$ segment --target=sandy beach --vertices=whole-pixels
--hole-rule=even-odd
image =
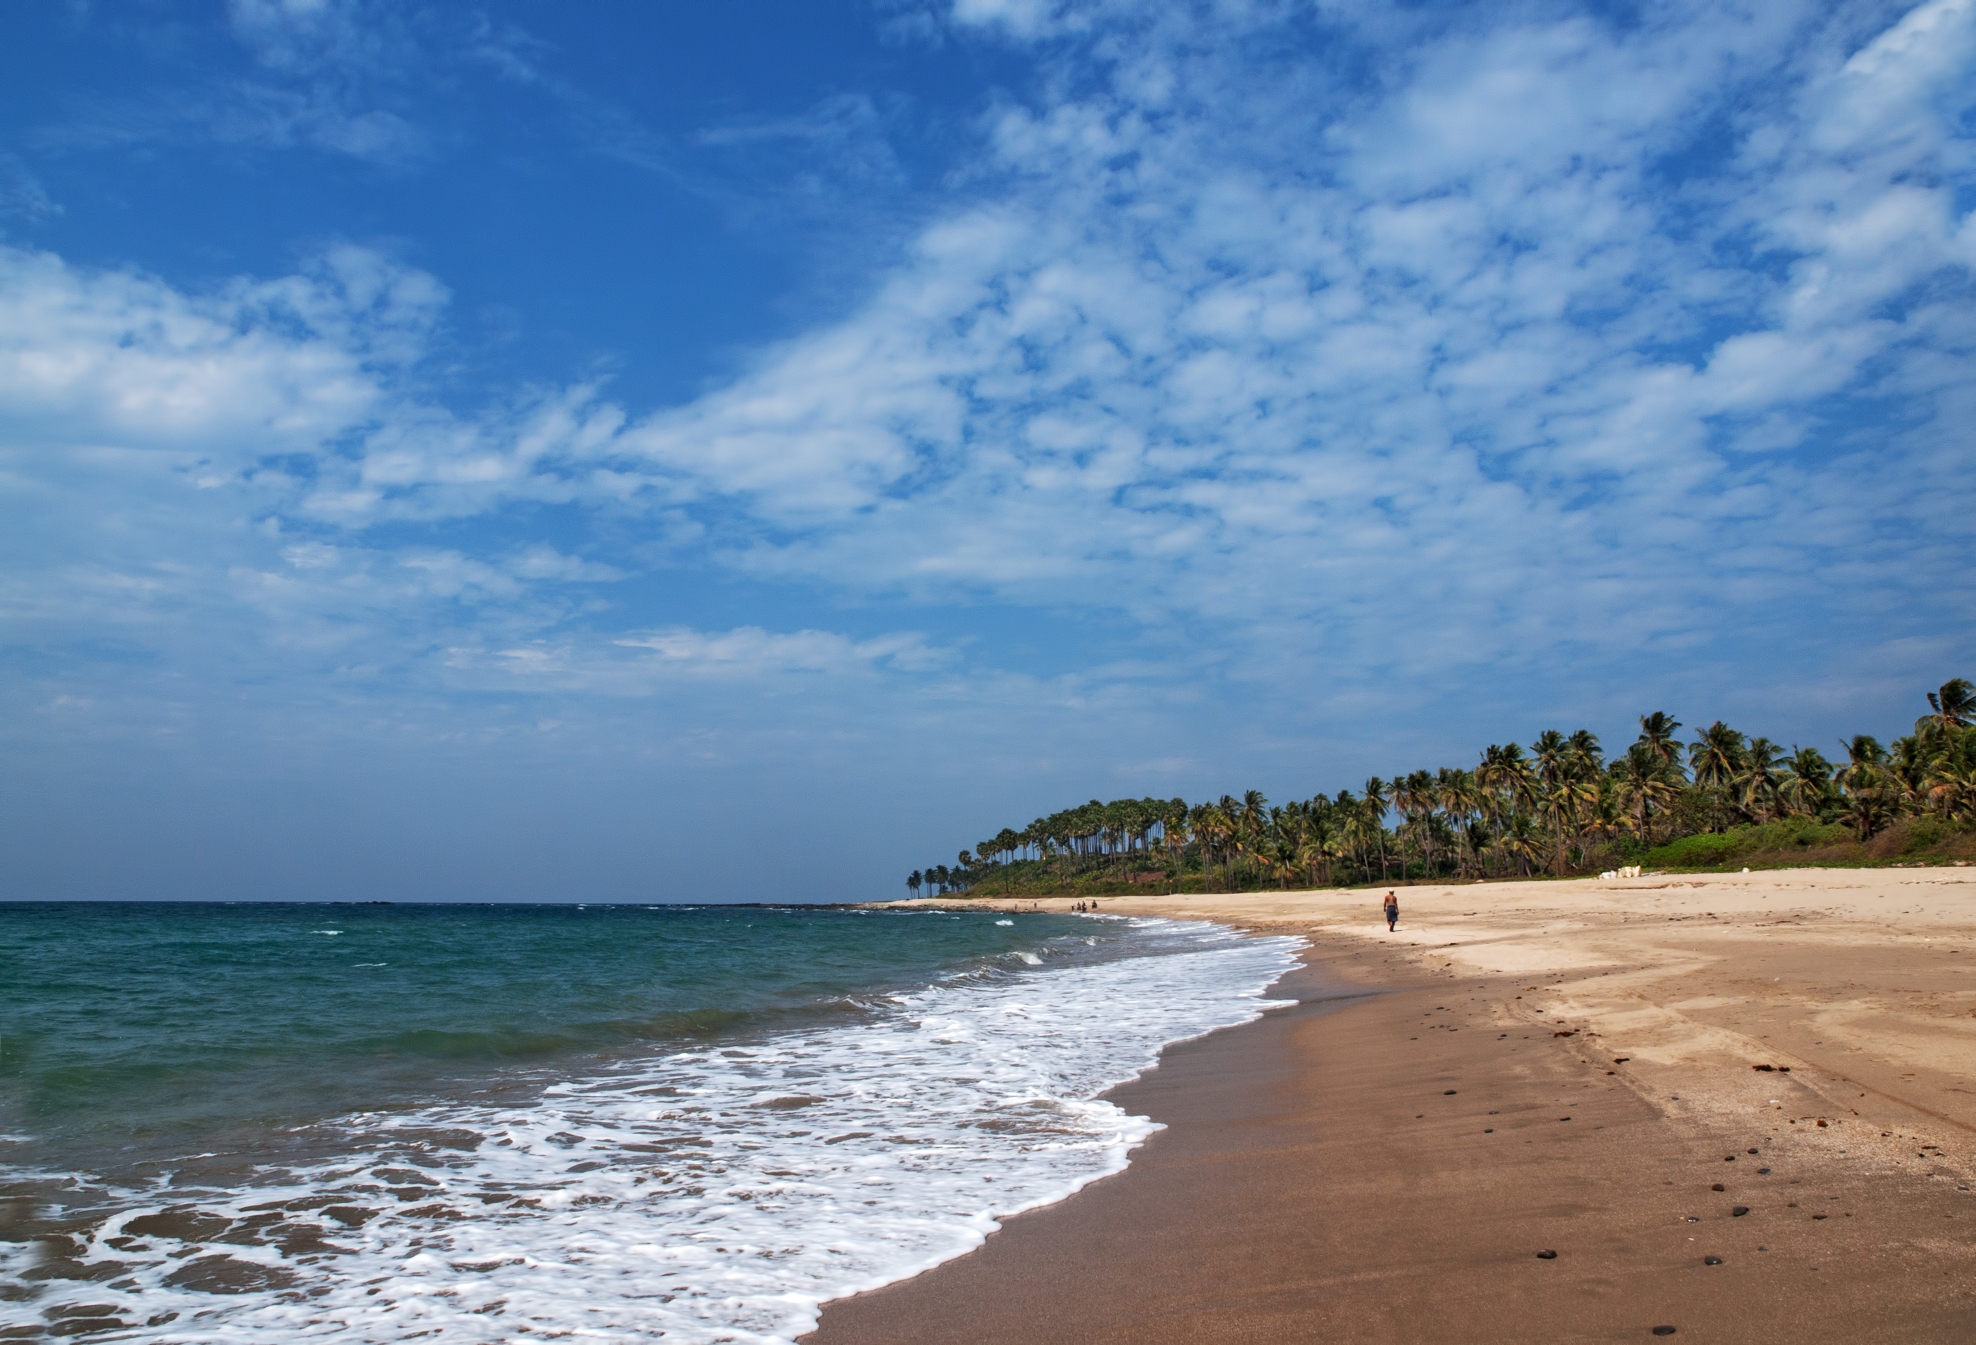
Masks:
[[[1158,1069],[1112,1096],[1166,1124],[1122,1172],[1057,1205],[1007,1220],[979,1251],[900,1284],[828,1305],[812,1345],[920,1341],[1629,1340],[1673,1333],[1683,1339],[1971,1341],[1976,1329],[1976,869],[1933,867],[1400,887],[1400,929],[1388,934],[1374,890],[1097,899],[1099,911],[1204,918],[1309,938],[1311,955],[1277,993],[1298,1002],[1255,1023],[1168,1049]]]

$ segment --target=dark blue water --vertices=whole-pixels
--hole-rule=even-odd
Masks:
[[[242,1123],[275,1126],[351,1111],[409,1105],[509,1076],[518,1065],[571,1069],[582,1059],[849,1011],[876,995],[926,982],[1081,924],[1061,917],[1025,915],[1020,928],[986,912],[932,920],[916,914],[779,908],[524,905],[0,904],[0,1131],[61,1147],[72,1164],[95,1148],[138,1141],[176,1143]]]

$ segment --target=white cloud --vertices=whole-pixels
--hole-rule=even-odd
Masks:
[[[297,275],[269,283],[235,279],[207,295],[190,295],[140,273],[72,268],[53,255],[0,247],[0,395],[16,437],[27,427],[65,442],[111,442],[130,448],[192,448],[245,463],[283,452],[318,452],[331,438],[365,422],[386,398],[382,372],[417,357],[446,294],[429,276],[391,265],[373,252],[338,246]]]
[[[685,628],[672,628],[623,636],[614,642],[620,647],[650,651],[650,662],[663,669],[722,676],[755,676],[773,673],[854,673],[885,665],[916,671],[937,665],[942,659],[918,633],[902,632],[859,641],[834,632],[812,630],[778,633],[751,626],[720,632],[706,632]]]
[[[1048,40],[1035,96],[984,111],[985,158],[853,313],[765,350],[731,383],[672,409],[624,409],[593,381],[523,387],[476,404],[439,397],[428,366],[446,354],[444,284],[368,249],[333,247],[285,278],[237,279],[197,293],[132,271],[77,268],[50,254],[0,249],[0,484],[32,519],[0,601],[35,631],[113,630],[167,647],[181,630],[224,630],[210,657],[250,664],[258,647],[423,688],[641,695],[686,684],[944,686],[1064,707],[1128,686],[1180,697],[1195,678],[1243,678],[1288,714],[1376,679],[1445,684],[1486,665],[1504,680],[1759,638],[1777,613],[1816,607],[1860,629],[1921,595],[1951,626],[1969,616],[1966,457],[1975,222],[1968,211],[1971,6],[1934,2],[1856,38],[1815,5],[1663,8],[1632,29],[1516,6],[1386,35],[1392,15],[1325,11],[1379,82],[1334,87],[1313,67],[1256,61],[1249,40],[1307,20],[1269,8],[965,3],[952,7],[950,33]],[[709,573],[848,604],[937,603],[962,628],[971,602],[1020,610],[1072,672],[1015,676],[1021,640],[781,629],[746,606],[675,626],[641,604]],[[353,9],[243,2],[235,20],[272,70],[371,59]],[[808,122],[729,127],[729,143],[825,133]],[[555,546],[531,531],[555,510]]]
[[[1629,34],[1585,20],[1519,20],[1426,43],[1406,64],[1410,77],[1307,162],[1306,111],[1241,86],[1249,69],[1200,30],[1200,47],[1141,52],[1115,33],[1117,63],[1157,59],[1198,116],[1159,124],[1116,91],[999,113],[995,142],[1015,190],[939,226],[861,314],[777,351],[737,385],[629,430],[623,443],[771,527],[737,554],[755,572],[828,579],[865,592],[977,587],[1008,599],[1242,619],[1309,618],[1338,654],[1489,661],[1602,619],[1637,641],[1715,619],[1713,567],[1758,554],[1695,525],[1727,508],[1769,537],[1781,587],[1813,595],[1823,584],[1816,535],[1803,532],[1816,459],[1792,476],[1748,469],[1743,453],[1802,448],[1831,396],[1868,393],[1890,351],[1954,347],[1946,312],[1889,312],[1928,273],[1967,266],[1950,188],[1952,117],[1915,114],[1966,61],[1966,10],[1939,5],[1825,72],[1772,63],[1784,37],[1817,26],[1817,12],[1776,5],[1747,16],[1680,10]],[[1742,129],[1772,160],[1663,183],[1739,79],[1820,89]],[[1316,571],[1396,614],[1431,592],[1435,616],[1421,625],[1322,621],[1337,596],[1296,578]],[[1869,66],[1888,91],[1835,138],[1830,84]],[[1786,275],[1723,255],[1754,229],[1797,254]],[[1038,32],[1044,8],[956,7],[957,19]],[[1901,487],[1877,479],[1857,508],[1913,510]],[[1280,115],[1275,127],[1242,123],[1248,108]],[[1932,34],[1928,51],[1898,35],[1912,26]]]
[[[9,217],[34,222],[63,214],[62,207],[51,198],[39,180],[15,155],[0,152],[0,220]]]

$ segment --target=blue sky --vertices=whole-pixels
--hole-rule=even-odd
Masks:
[[[1001,0],[406,7],[345,0],[16,7],[0,78],[0,896],[585,900],[863,898],[1005,826],[1093,796],[1307,795],[1584,725],[1623,745],[1647,709],[1811,744],[1912,723],[1925,688],[1974,672],[1970,461],[1976,414],[1976,5],[1167,3]]]

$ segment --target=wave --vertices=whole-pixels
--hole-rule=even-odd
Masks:
[[[269,1155],[222,1152],[160,1168],[149,1186],[106,1193],[100,1213],[45,1248],[21,1299],[0,1309],[39,1324],[88,1304],[104,1329],[138,1330],[154,1341],[419,1340],[468,1345],[574,1331],[684,1341],[786,1342],[814,1325],[820,1302],[905,1277],[977,1246],[1000,1216],[1056,1200],[1113,1171],[1155,1127],[1097,1096],[1152,1064],[1163,1045],[1257,1016],[1265,989],[1293,964],[1299,940],[1243,937],[1216,926],[1135,920],[1127,957],[980,966],[935,985],[890,995],[861,1013],[706,1041],[576,1078],[540,1079],[529,1096],[354,1115],[312,1128],[311,1160],[269,1163]]]

